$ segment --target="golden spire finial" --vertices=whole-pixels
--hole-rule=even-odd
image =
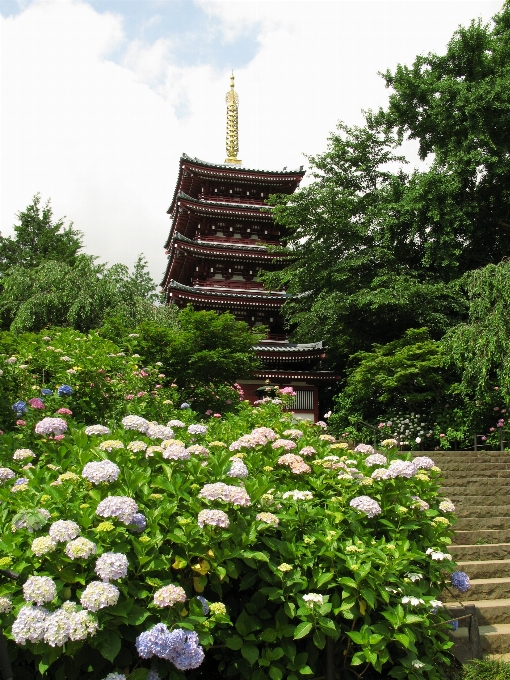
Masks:
[[[226,95],[227,111],[226,146],[227,157],[224,163],[235,164],[240,164],[243,162],[236,157],[239,151],[238,122],[238,111],[239,99],[237,94],[234,90],[234,75],[232,71],[230,90]]]

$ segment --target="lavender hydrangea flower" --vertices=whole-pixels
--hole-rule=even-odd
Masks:
[[[370,445],[360,443],[356,446],[354,450],[355,452],[359,452],[365,454],[374,454],[375,452],[374,448]]]
[[[470,580],[468,576],[465,572],[459,571],[454,571],[451,576],[451,585],[462,593],[467,592],[470,588]]]
[[[147,445],[145,442],[138,440],[134,440],[128,444],[127,449],[135,453],[139,452],[144,451],[147,449]]]
[[[186,402],[183,402],[180,407],[182,409],[188,409],[190,408],[190,404]]]
[[[113,580],[118,580],[123,578],[127,575],[128,567],[128,561],[126,556],[122,553],[110,552],[105,552],[96,561],[95,571],[104,583]]]
[[[245,489],[242,487],[227,485],[221,482],[219,482],[212,484],[206,484],[198,494],[199,498],[204,498],[208,500],[221,500],[225,502],[240,506],[247,506],[251,505],[251,500]]]
[[[155,592],[153,600],[155,605],[161,608],[166,607],[172,607],[179,602],[184,603],[186,600],[186,594],[183,588],[171,584],[164,587]]]
[[[208,457],[210,453],[209,449],[205,448],[207,447],[200,445],[196,444],[188,447],[187,450],[190,454],[199,455],[204,457]]]
[[[190,452],[186,449],[184,445],[182,444],[173,443],[164,448],[162,456],[168,460],[189,460],[191,456]]]
[[[126,676],[122,673],[112,672],[107,675],[104,679],[105,680],[127,680]]]
[[[80,601],[83,607],[88,610],[94,612],[109,606],[113,606],[117,603],[120,593],[118,589],[114,584],[95,581],[87,585],[81,596]]]
[[[80,528],[74,521],[58,520],[51,525],[49,529],[49,534],[52,539],[57,542],[67,542],[77,537],[80,533]]]
[[[120,473],[120,468],[114,463],[108,460],[103,460],[101,461],[95,461],[87,463],[84,467],[82,473],[82,477],[94,484],[109,483],[116,481]]]
[[[426,501],[422,500],[419,496],[410,496],[413,501],[413,502],[410,507],[416,508],[422,512],[428,510],[430,506],[429,505]]]
[[[17,645],[25,645],[27,641],[35,643],[40,641],[44,638],[45,623],[48,612],[45,608],[29,605],[21,608],[12,626],[12,634]]]
[[[193,424],[187,427],[187,429],[188,433],[193,435],[204,434],[207,432],[207,426],[199,424]]]
[[[24,477],[19,477],[21,478],[16,479],[14,483],[14,486],[26,485],[29,481],[29,479]]]
[[[391,461],[388,471],[393,477],[401,477],[409,479],[413,477],[416,473],[418,469],[413,461],[405,461],[399,459]]]
[[[230,523],[228,516],[225,512],[218,510],[204,510],[198,513],[198,523],[199,527],[203,528],[205,524],[212,526],[218,526],[222,528],[228,528]]]
[[[275,527],[279,526],[279,519],[274,514],[267,512],[261,512],[256,515],[256,520]]]
[[[22,448],[24,449],[18,449],[14,452],[13,456],[13,460],[24,460],[28,458],[33,458],[36,456],[35,455],[31,450],[27,448]]]
[[[444,512],[454,512],[455,510],[455,505],[448,499],[443,500],[439,505],[439,509]]]
[[[37,423],[35,427],[35,433],[42,435],[60,435],[67,431],[68,426],[66,421],[61,418],[54,418],[46,417]]]
[[[85,434],[90,436],[91,435],[106,435],[110,434],[110,430],[108,427],[98,424],[96,425],[88,426],[85,430]]]
[[[349,506],[361,512],[365,513],[367,517],[372,518],[380,514],[381,514],[382,510],[379,504],[375,500],[368,496],[360,496],[351,500]]]
[[[131,498],[123,496],[108,496],[99,503],[96,510],[97,515],[104,518],[115,517],[128,526],[132,521],[134,516],[138,511],[138,504]]]
[[[32,576],[27,580],[23,586],[23,592],[25,600],[29,602],[35,602],[35,604],[40,605],[50,602],[56,598],[57,594],[56,585],[50,577],[42,576]]]
[[[170,631],[164,624],[160,623],[140,635],[136,640],[136,645],[139,655],[143,658],[149,658],[156,656],[171,661],[178,670],[190,670],[201,665],[205,655],[203,649],[200,645],[197,633],[189,630],[177,629]]]
[[[46,617],[44,628],[44,641],[52,647],[61,647],[69,640],[70,618],[68,613],[62,609],[58,609]]]
[[[141,658],[147,659],[153,656],[157,656],[161,658],[167,658],[167,654],[169,650],[169,641],[168,643],[169,630],[165,624],[159,623],[149,630],[141,633],[136,639],[135,646]]]

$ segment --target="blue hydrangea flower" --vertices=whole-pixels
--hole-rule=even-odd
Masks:
[[[147,521],[145,515],[142,513],[135,513],[129,525],[129,529],[136,532],[136,533],[140,533],[146,529],[147,525]]]
[[[184,402],[182,403],[180,408],[182,409],[186,409],[190,408],[190,404],[186,402]]]
[[[454,571],[451,576],[451,585],[462,593],[467,592],[470,588],[470,581],[468,576],[465,572],[459,571]]]
[[[44,396],[48,396],[52,394],[54,392],[50,389],[48,388],[44,388],[42,389],[41,390],[41,394]]]
[[[455,620],[451,622],[450,621],[449,625],[453,631],[454,631],[458,630],[459,626],[459,621],[457,620]]]
[[[197,598],[200,602],[202,606],[203,613],[206,617],[209,614],[210,610],[208,605],[208,601],[202,596],[198,595]]]
[[[21,477],[17,479],[16,479],[14,483],[14,486],[28,484],[29,480],[28,478]]]
[[[16,415],[21,415],[26,412],[28,411],[26,402],[22,401],[23,400],[19,400],[12,405],[12,409],[18,414]]]
[[[64,384],[59,387],[57,391],[59,396],[69,396],[72,394],[73,390],[71,386]]]

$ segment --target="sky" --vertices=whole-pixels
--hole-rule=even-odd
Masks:
[[[389,92],[379,74],[400,64],[411,65],[417,54],[442,53],[456,28],[480,17],[486,22],[502,7],[502,0],[226,0],[0,0],[1,69],[0,74],[0,230],[4,236],[11,234],[17,213],[27,206],[36,192],[51,200],[55,218],[65,217],[84,233],[85,250],[106,262],[133,265],[139,253],[146,255],[153,278],[160,283],[167,262],[163,246],[171,226],[166,211],[173,195],[181,152],[218,164],[225,160],[226,94],[232,69],[239,98],[240,157],[248,168],[306,167],[305,155],[322,153],[339,119],[350,125],[363,124],[362,110],[386,106]],[[407,150],[412,163],[414,149]]]

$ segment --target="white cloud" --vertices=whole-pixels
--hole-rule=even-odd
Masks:
[[[179,42],[164,33],[152,43],[126,40],[120,15],[99,14],[81,0],[38,0],[17,16],[2,20],[2,122],[1,213],[3,233],[8,233],[16,212],[25,207],[36,190],[52,200],[56,217],[67,214],[86,235],[87,250],[109,260],[131,264],[141,250],[149,257],[153,276],[159,281],[166,265],[162,247],[170,225],[165,213],[172,196],[181,151],[212,161],[224,161],[225,93],[229,87],[228,73],[208,66],[179,67],[174,60]],[[260,50],[246,67],[236,70],[236,88],[240,97],[241,158],[250,167],[293,167],[304,163],[302,152],[317,153],[325,149],[327,136],[340,118],[353,125],[362,121],[360,109],[384,105],[388,94],[377,71],[411,62],[418,52],[441,51],[457,26],[481,14],[486,21],[499,9],[499,1],[443,2],[408,1],[334,2],[212,2],[202,2],[203,9],[223,22],[225,42],[245,29],[257,28]],[[116,64],[108,55],[123,54]]]

